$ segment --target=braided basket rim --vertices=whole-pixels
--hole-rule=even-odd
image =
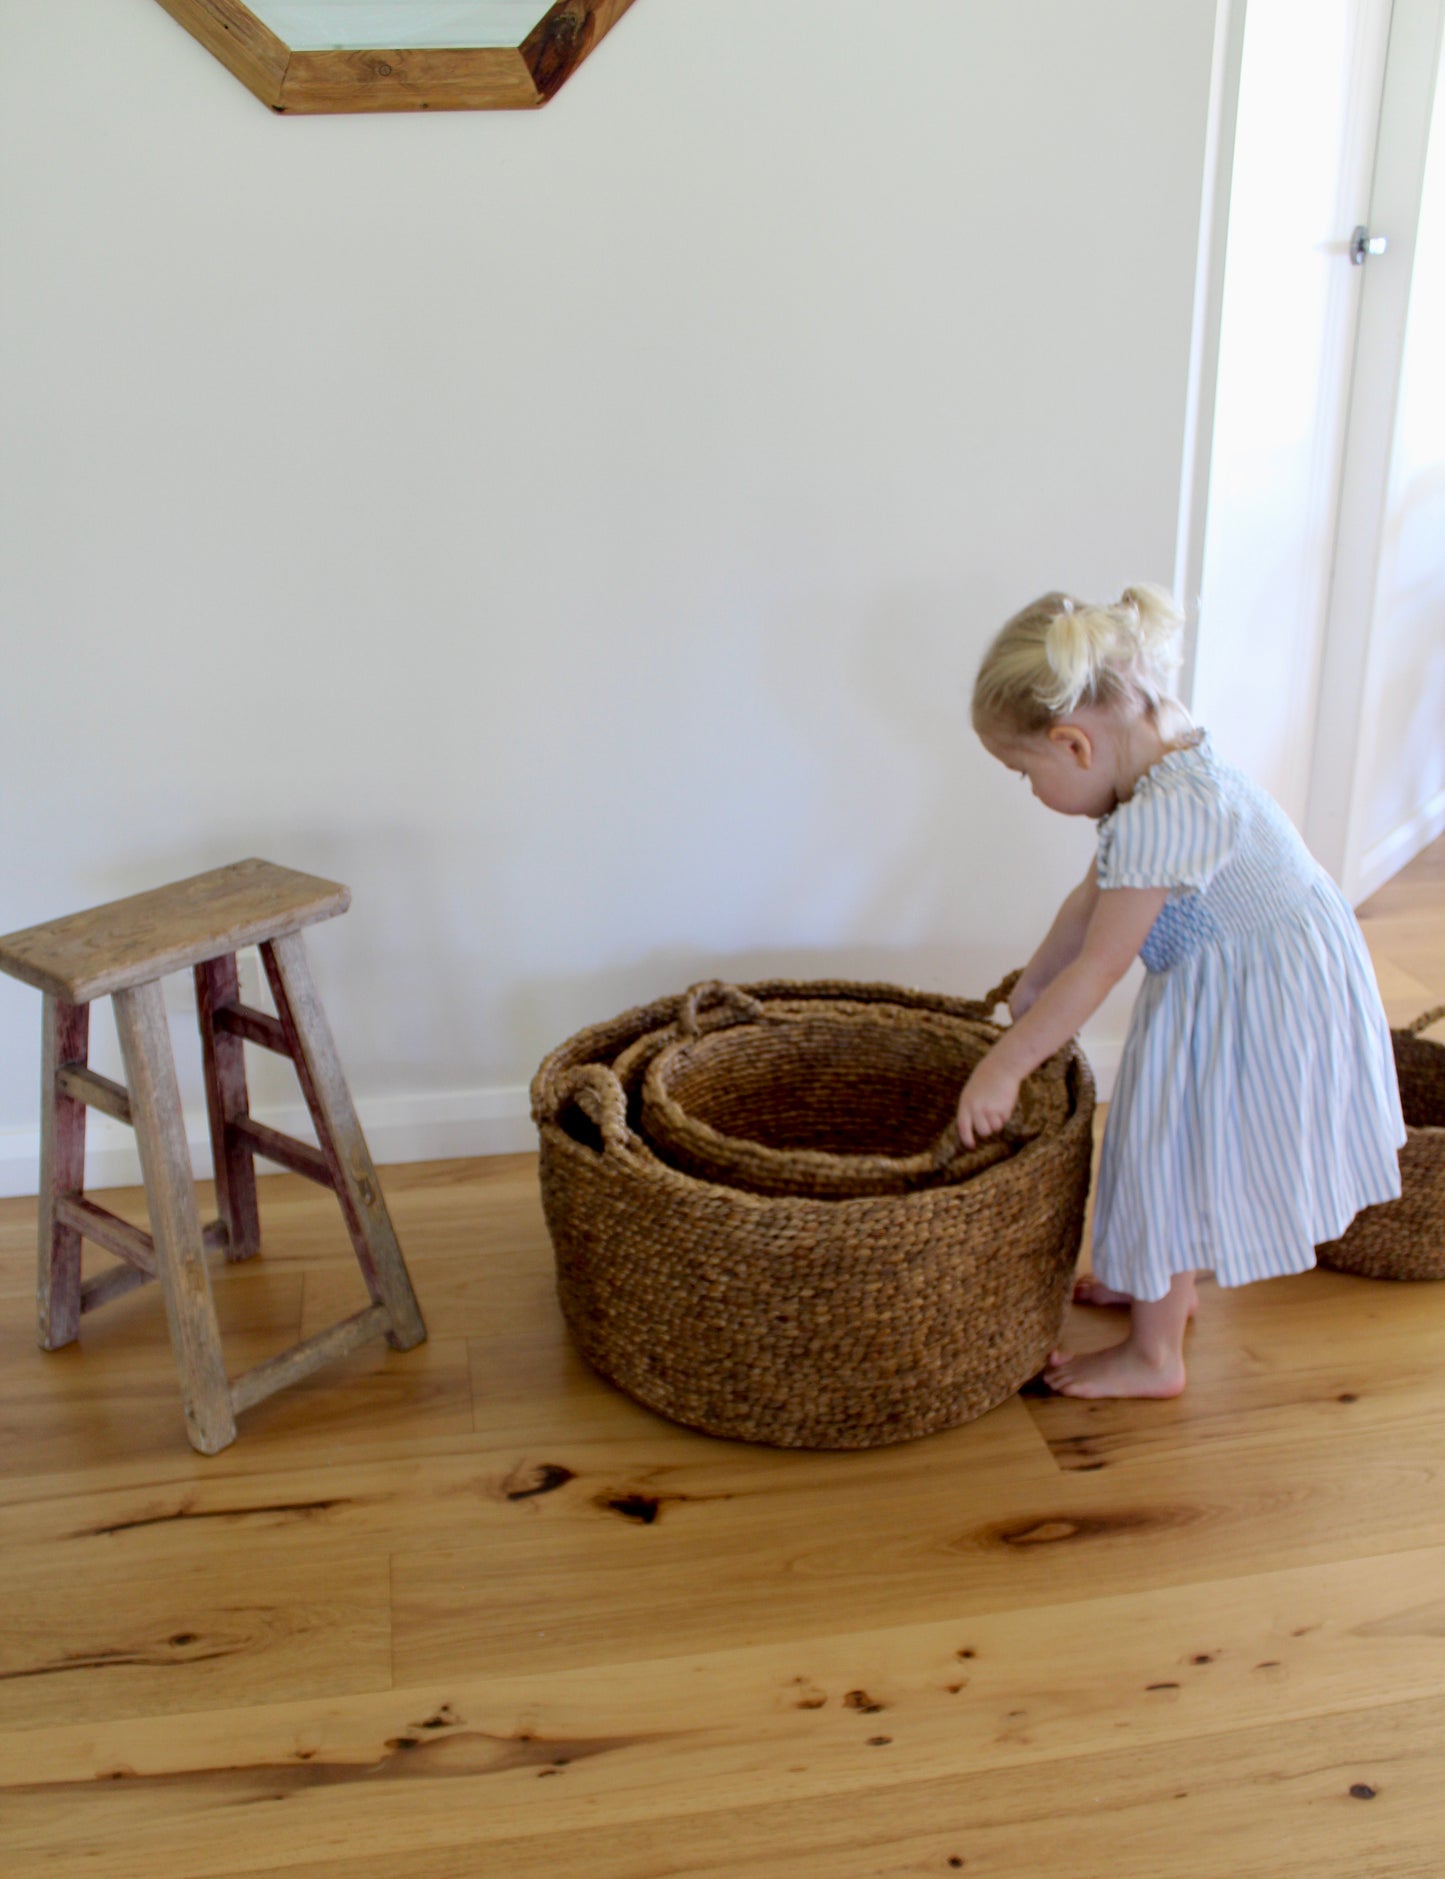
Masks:
[[[1042,1083],[1065,1080],[1036,1073],[1025,1080],[1021,1094],[1023,1140],[1015,1130],[964,1152],[951,1126],[931,1146],[901,1154],[782,1145],[726,1131],[688,1107],[677,1095],[670,1074],[698,1051],[726,1054],[731,1040],[746,1052],[751,1040],[740,1036],[755,1027],[746,1020],[693,1037],[679,1035],[661,1043],[646,1062],[638,1100],[642,1132],[652,1148],[671,1163],[730,1185],[767,1180],[770,1190],[804,1194],[814,1185],[837,1194],[887,1191],[870,1183],[949,1183],[979,1177],[991,1163],[1016,1156],[1036,1137],[1058,1131],[1070,1113],[1068,1106],[1050,1129]],[[787,1012],[785,1022],[813,1033],[797,1039],[804,1050],[816,1040],[817,1030],[845,1033],[873,1025],[902,1034],[932,1032],[961,1048],[966,1042],[989,1047],[1006,1029],[992,1022],[892,1004],[814,1001],[817,1009]],[[942,1152],[951,1134],[954,1146],[951,1153]],[[960,1071],[959,1088],[968,1073]]]
[[[756,1192],[672,1166],[644,1136],[630,1129],[626,1155],[614,1157],[629,1166],[639,1179],[684,1191],[707,1189],[742,1209],[817,1209],[820,1224],[844,1211],[933,1206],[942,1191],[986,1197],[982,1190],[1018,1178],[1018,1170],[1083,1130],[1092,1130],[1097,1094],[1092,1068],[1076,1038],[1057,1054],[1071,1100],[1063,1121],[1020,1146],[1016,1152],[951,1187],[931,1183],[901,1192],[825,1195]],[[566,1072],[587,1063],[614,1061],[639,1037],[674,1022],[687,994],[681,993],[630,1008],[613,1019],[588,1025],[552,1049],[540,1064],[531,1084],[532,1115],[540,1135],[548,1130],[585,1152],[603,1155],[606,1147],[590,1148],[564,1129],[559,1119],[569,1100],[556,1098],[556,1085]],[[766,980],[748,983],[737,988],[760,1001],[839,998],[857,1002],[898,1003],[915,997],[925,1002],[922,1009],[954,1009],[970,1018],[980,1016],[980,1003],[883,982]]]

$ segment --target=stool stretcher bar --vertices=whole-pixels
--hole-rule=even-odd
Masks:
[[[375,1304],[297,1344],[273,1358],[238,1375],[231,1383],[230,1396],[233,1412],[238,1414],[256,1403],[369,1342],[386,1336],[391,1325],[385,1306]]]
[[[122,1264],[110,1268],[105,1272],[83,1282],[81,1287],[79,1309],[82,1314],[98,1308],[131,1291],[152,1282],[156,1275],[144,1271],[139,1268]]]
[[[283,1025],[279,1020],[252,1008],[236,1004],[217,1007],[214,1011],[212,1021],[216,1030],[239,1037],[279,1055],[290,1056],[290,1050]]]
[[[62,1195],[55,1199],[55,1217],[58,1224],[70,1228],[115,1254],[149,1278],[156,1277],[156,1260],[154,1242],[151,1235],[80,1196]]]
[[[134,1126],[128,1090],[121,1085],[78,1064],[66,1064],[59,1069],[56,1078],[56,1087],[59,1094],[100,1110],[127,1126]]]
[[[323,1186],[334,1187],[331,1169],[325,1157],[319,1150],[270,1128],[249,1117],[236,1119],[230,1126],[234,1134],[242,1139],[256,1153]]]
[[[118,1256],[148,1280],[157,1276],[155,1247],[152,1235],[79,1195],[62,1195],[55,1198],[54,1211],[57,1224],[69,1228]],[[201,1232],[205,1251],[225,1250],[230,1239],[224,1221],[216,1220],[206,1224]]]

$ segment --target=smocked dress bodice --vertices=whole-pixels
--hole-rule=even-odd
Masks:
[[[1239,772],[1217,762],[1207,738],[1201,736],[1197,742],[1166,754],[1137,784],[1133,795],[1100,823],[1097,869],[1101,887],[1168,886],[1171,894],[1141,950],[1141,960],[1150,972],[1165,972],[1200,946],[1223,943],[1265,930],[1304,909],[1325,876],[1274,799]]]

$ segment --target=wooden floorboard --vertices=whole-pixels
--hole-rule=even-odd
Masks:
[[[127,1879],[609,1879],[1067,1875],[1067,1879],[1439,1879],[1445,1848],[1445,1285],[1393,1286],[1322,1272],[1228,1292],[1204,1284],[1184,1398],[1150,1405],[1017,1397],[974,1424],[889,1451],[804,1455],[717,1441],[674,1427],[617,1393],[584,1365],[560,1325],[532,1156],[384,1170],[388,1198],[432,1336],[407,1355],[374,1346],[246,1413],[234,1447],[205,1459],[186,1445],[159,1295],[148,1287],[85,1319],[79,1347],[44,1355],[34,1346],[33,1202],[0,1202],[0,1874]],[[214,1271],[217,1308],[233,1372],[366,1302],[332,1197],[290,1175],[262,1182],[263,1256]],[[1445,998],[1445,842],[1363,910],[1387,1010],[1397,1024]],[[1076,1339],[1108,1339],[1110,1314],[1074,1313]],[[104,1198],[141,1221],[136,1193]]]

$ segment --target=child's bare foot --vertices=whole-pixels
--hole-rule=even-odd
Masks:
[[[1129,1307],[1136,1303],[1132,1295],[1107,1286],[1090,1274],[1083,1274],[1076,1279],[1072,1293],[1073,1302],[1086,1307]],[[1198,1306],[1197,1291],[1191,1288],[1187,1310],[1187,1318],[1193,1318]]]
[[[1090,1398],[1136,1397],[1143,1398],[1172,1398],[1184,1392],[1186,1377],[1182,1355],[1170,1353],[1156,1360],[1145,1355],[1132,1338],[1098,1352],[1075,1354],[1054,1350],[1043,1374],[1045,1383],[1058,1394]]]
[[[1090,1274],[1083,1274],[1075,1282],[1072,1295],[1074,1303],[1086,1306],[1108,1307],[1131,1306],[1134,1302],[1132,1296],[1104,1285]]]
[[[1187,1325],[1197,1306],[1197,1292],[1193,1272],[1174,1273],[1166,1296],[1154,1301],[1132,1300],[1131,1329],[1127,1340],[1101,1351],[1076,1355],[1055,1349],[1043,1373],[1045,1384],[1059,1394],[1093,1398],[1112,1397],[1171,1398],[1182,1393],[1186,1381],[1182,1350]]]

